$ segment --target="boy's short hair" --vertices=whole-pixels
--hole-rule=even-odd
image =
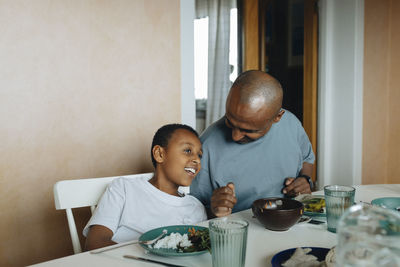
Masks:
[[[151,147],[151,157],[153,165],[155,168],[157,163],[153,155],[152,149],[157,145],[158,145],[164,148],[166,148],[172,135],[175,131],[179,129],[183,129],[187,130],[191,132],[198,137],[199,137],[198,133],[191,127],[187,125],[183,124],[179,124],[173,123],[175,124],[169,124],[165,125],[158,129],[153,138],[152,144]]]

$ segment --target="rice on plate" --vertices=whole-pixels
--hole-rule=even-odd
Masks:
[[[193,245],[191,241],[189,239],[187,234],[180,235],[182,234],[178,233],[171,233],[171,234],[157,241],[153,246],[153,248],[158,249],[164,248],[169,249],[178,249],[178,247],[182,248],[186,248],[191,246]]]

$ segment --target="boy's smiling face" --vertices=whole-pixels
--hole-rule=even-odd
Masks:
[[[159,176],[163,181],[164,186],[170,187],[183,186],[189,186],[200,170],[201,166],[202,148],[201,143],[198,137],[190,131],[183,129],[176,129],[169,140],[167,147],[162,147],[158,146],[159,152],[160,154],[155,157],[157,162],[157,171],[159,171]]]

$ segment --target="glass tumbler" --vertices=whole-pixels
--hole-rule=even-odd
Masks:
[[[224,267],[228,266],[233,267],[242,267],[245,265],[246,249],[247,242],[248,222],[243,220],[236,220],[223,218],[221,219],[214,219],[209,222],[209,229],[211,242],[212,264],[213,267]]]
[[[326,212],[328,231],[336,233],[336,229],[337,223],[339,219],[346,209],[347,209],[354,204],[355,188],[349,186],[333,185],[329,185],[324,187],[325,204],[326,208]]]
[[[338,226],[338,244],[336,249],[337,253],[336,259],[337,261],[337,266],[350,267],[373,267],[377,266],[382,267],[400,267],[400,213],[398,212],[366,204],[358,204],[353,206],[347,211],[343,215],[339,221]]]

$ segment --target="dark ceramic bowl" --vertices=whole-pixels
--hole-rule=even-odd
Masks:
[[[292,226],[298,222],[304,211],[304,207],[302,203],[296,200],[284,198],[262,198],[254,201],[252,205],[252,210],[253,214],[264,227],[270,230],[277,231],[283,231],[287,230]]]

